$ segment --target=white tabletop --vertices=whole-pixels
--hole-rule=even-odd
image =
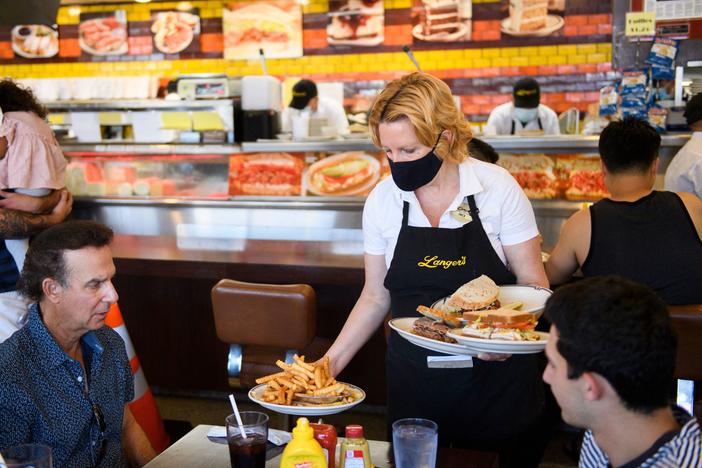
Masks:
[[[199,425],[172,445],[149,463],[145,468],[157,468],[161,467],[168,468],[174,467],[207,468],[230,468],[229,447],[225,444],[211,442],[206,436],[212,425]],[[390,446],[389,442],[369,440],[372,461],[376,468],[388,468],[392,466],[388,460],[387,454]],[[280,464],[280,455],[266,462],[266,468],[277,468]],[[337,448],[341,445],[339,441]]]

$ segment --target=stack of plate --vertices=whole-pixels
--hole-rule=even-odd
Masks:
[[[693,78],[690,87],[690,94],[693,96],[702,93],[702,77],[698,78]]]

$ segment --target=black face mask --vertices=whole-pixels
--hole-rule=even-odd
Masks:
[[[416,160],[396,163],[388,158],[391,174],[394,182],[402,191],[413,191],[431,182],[437,175],[442,165],[443,160],[437,157],[433,147],[425,156]]]

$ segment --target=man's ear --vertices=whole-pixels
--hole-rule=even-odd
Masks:
[[[596,401],[602,399],[611,387],[607,381],[601,375],[591,372],[584,372],[581,377],[583,388],[583,395],[587,401]]]
[[[660,158],[658,157],[656,157],[653,162],[651,166],[651,174],[654,178],[655,177],[658,171],[659,161],[660,163]]]
[[[45,278],[42,282],[42,290],[46,299],[55,304],[60,302],[63,292],[63,288],[59,282],[52,278]]]

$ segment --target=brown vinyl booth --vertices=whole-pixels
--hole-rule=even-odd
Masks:
[[[668,307],[674,326],[678,335],[677,357],[675,375],[678,380],[678,403],[681,403],[689,397],[681,393],[681,386],[687,385],[694,387],[694,381],[702,381],[702,304],[694,305],[672,306]],[[702,408],[695,408],[694,414],[699,420],[702,416]],[[694,392],[692,394],[692,405],[695,406]]]
[[[308,362],[322,357],[331,344],[332,340],[316,337],[316,296],[313,288],[305,284],[290,284],[284,285],[249,283],[227,279],[223,279],[212,288],[211,295],[215,326],[218,338],[230,346],[227,368],[231,385],[250,388],[256,385],[255,378],[281,371],[275,364],[278,359],[290,363],[294,354],[305,355]]]

